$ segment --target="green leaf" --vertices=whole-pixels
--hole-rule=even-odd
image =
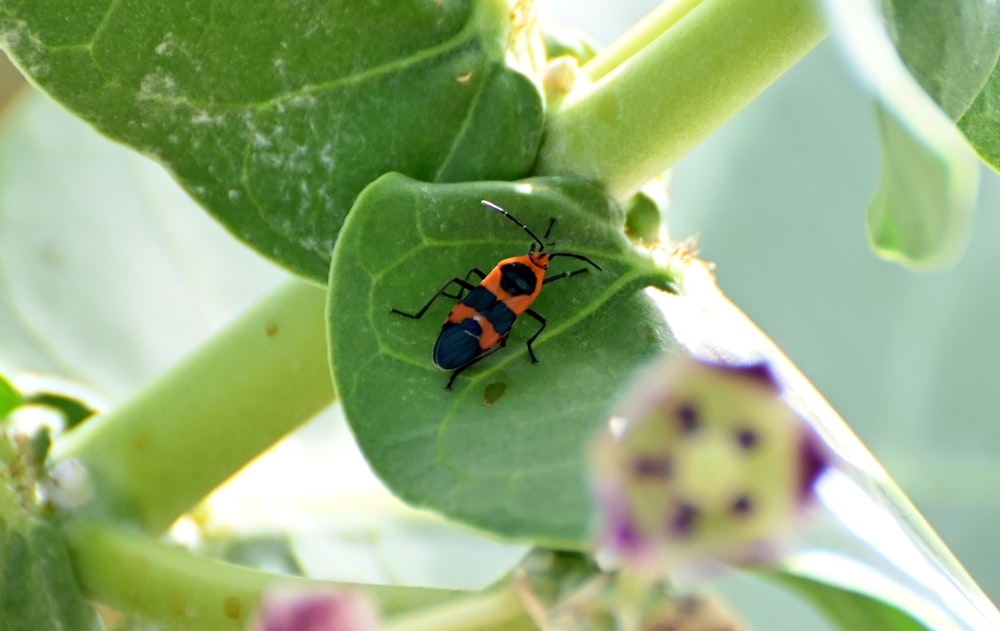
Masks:
[[[814,552],[801,554],[789,560],[789,564],[783,569],[761,575],[766,578],[792,589],[809,600],[828,617],[830,621],[845,631],[857,631],[861,629],[877,629],[881,631],[957,631],[955,625],[928,602],[865,565],[847,558],[829,553]]]
[[[978,95],[976,99],[958,120],[958,125],[983,161],[995,170],[1000,170],[1000,72],[994,72],[989,81]]]
[[[156,158],[173,172],[183,186],[233,233],[265,255],[302,274],[325,282],[331,248],[345,215],[360,190],[379,175],[395,169],[426,180],[509,179],[526,174],[534,161],[543,122],[541,96],[532,81],[506,66],[509,13],[506,0],[358,3],[352,0],[276,3],[266,0],[225,3],[75,1],[61,11],[33,0],[8,0],[0,10],[0,39],[9,55],[33,81],[106,134]]]
[[[64,541],[52,524],[29,514],[9,486],[0,483],[0,620],[4,621],[4,631],[47,631],[101,629],[96,614],[84,598],[77,584]]]
[[[881,4],[889,33],[903,62],[930,97],[953,120],[984,161],[995,169],[1000,169],[1000,48],[1000,5],[990,0],[887,0]]]
[[[982,158],[995,169],[1000,168],[1000,97],[1000,5],[990,0],[885,0],[879,4],[887,32],[902,62],[926,93],[958,126]],[[871,64],[872,51],[868,50],[866,63]]]
[[[903,48],[898,55],[885,28],[885,20],[869,2],[825,1],[836,32],[859,75],[877,95],[880,106],[879,122],[883,144],[883,166],[879,187],[867,211],[867,227],[872,247],[881,255],[917,268],[938,267],[954,262],[967,242],[978,183],[978,167],[952,120],[973,97],[995,60],[1000,38],[1000,13],[985,5],[966,13],[945,2],[932,6],[931,0],[922,0],[906,6],[889,5],[887,15],[899,19],[888,26]],[[919,73],[915,79],[900,58],[901,53]],[[954,19],[936,21],[940,12],[955,11]],[[961,29],[982,28],[985,32],[971,35]],[[952,66],[961,66],[964,71],[949,75]],[[958,48],[968,39],[968,51]],[[920,85],[930,88],[930,96]]]
[[[990,94],[1000,88],[1000,73],[996,70],[1000,49],[1000,5],[990,0],[888,0],[881,5],[889,34],[903,62],[929,96],[958,126],[981,156],[995,168],[1000,167],[1000,152],[989,147],[1000,147],[999,118],[986,113],[1000,105]],[[966,186],[949,183],[950,178],[972,168],[956,168],[956,160],[942,159],[942,154],[904,137],[905,132],[882,112],[879,120],[884,149],[888,153],[876,199],[869,208],[868,229],[875,247],[890,256],[899,251],[909,261],[933,265],[935,257],[949,263],[961,248],[971,227],[971,212],[977,187],[973,175]],[[914,216],[908,219],[892,217],[900,208]],[[894,205],[883,203],[895,199]]]
[[[95,409],[84,401],[71,395],[57,392],[37,392],[26,398],[26,403],[47,407],[56,411],[62,415],[65,424],[64,428],[69,430],[97,413]]]
[[[1000,6],[991,0],[882,0],[881,7],[889,34],[903,62],[926,92],[953,120],[957,120],[977,98],[995,69],[1000,51]]]
[[[503,536],[579,546],[584,542],[590,513],[583,462],[586,442],[599,424],[606,420],[611,398],[634,367],[674,344],[657,310],[640,289],[652,284],[672,289],[674,278],[634,250],[622,233],[624,215],[595,188],[577,181],[553,178],[510,183],[426,184],[392,173],[371,184],[358,198],[333,255],[328,315],[332,371],[345,414],[370,464],[387,485],[404,500]],[[603,267],[547,287],[532,306],[549,324],[533,346],[540,362],[532,365],[524,343],[538,328],[532,319],[514,327],[506,349],[466,370],[447,391],[448,374],[434,367],[430,354],[452,301],[440,299],[420,321],[390,313],[391,308],[415,313],[446,281],[476,267],[486,272],[500,259],[526,254],[531,239],[512,223],[480,205],[482,199],[501,205],[538,233],[554,218],[553,238],[559,251],[584,254]],[[553,273],[587,266],[574,259],[553,260]]]
[[[884,258],[897,260],[914,267],[924,268],[951,263],[963,249],[970,232],[978,182],[976,165],[965,155],[950,155],[946,144],[935,144],[919,132],[913,132],[883,107],[878,107],[878,124],[881,135],[883,158],[880,180],[874,196],[867,209],[866,224],[871,246]]]
[[[22,396],[12,384],[0,373],[0,422],[14,409],[22,403]]]

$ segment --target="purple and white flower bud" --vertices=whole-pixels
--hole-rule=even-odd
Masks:
[[[269,591],[263,596],[256,621],[250,626],[250,631],[377,631],[380,627],[377,611],[370,599],[362,592],[351,590],[283,587]]]
[[[592,482],[600,514],[598,556],[602,561],[627,565],[646,574],[659,575],[685,562],[714,560],[745,565],[771,561],[811,500],[814,483],[828,465],[827,451],[810,426],[784,402],[779,386],[766,363],[741,366],[706,362],[683,356],[669,359],[646,370],[627,394],[614,417],[595,440],[592,453]]]

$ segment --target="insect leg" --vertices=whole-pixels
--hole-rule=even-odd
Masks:
[[[533,351],[532,344],[544,329],[546,325],[546,319],[536,312],[530,309],[528,309],[524,312],[532,317],[542,325],[539,328],[526,343],[532,362],[537,363],[538,361]]]
[[[458,368],[453,371],[447,384],[446,389],[451,390],[452,385],[458,375],[466,369],[500,349],[506,346],[506,338],[504,338],[498,345],[487,351],[481,354],[466,364]]]
[[[472,275],[477,275],[481,282],[487,275],[478,268],[473,268],[465,275],[465,280],[467,283]],[[453,299],[460,300],[464,297],[464,293],[468,288],[464,286],[454,295],[444,292],[441,294]]]
[[[464,290],[472,291],[475,287],[466,280],[458,277],[454,277],[443,285],[416,314],[411,314],[403,312],[393,308],[391,312],[413,319],[420,319],[437,298],[444,295],[450,298],[455,298],[446,292],[449,286],[453,284],[457,284]]]

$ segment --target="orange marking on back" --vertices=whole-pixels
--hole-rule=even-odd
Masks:
[[[473,317],[478,313],[475,309],[459,302],[453,309],[447,318],[446,322],[458,323]]]
[[[528,295],[512,296],[509,297],[504,301],[509,309],[519,316],[531,306],[539,292],[537,290],[532,294]]]
[[[500,287],[501,272],[500,271],[500,264],[497,264],[487,275],[479,285],[482,286],[498,297],[503,293]]]
[[[477,317],[476,319],[482,329],[482,333],[480,337],[479,344],[480,348],[485,351],[496,345],[504,336],[499,335],[491,322],[486,317]]]

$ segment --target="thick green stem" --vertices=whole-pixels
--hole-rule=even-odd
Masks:
[[[191,629],[199,631],[243,631],[257,610],[261,595],[267,590],[277,586],[310,588],[363,590],[387,617],[421,607],[443,607],[441,603],[456,599],[461,602],[467,597],[464,593],[447,590],[333,583],[271,574],[209,559],[105,523],[71,520],[62,526],[79,582],[89,597],[169,629]]]
[[[161,534],[174,520],[270,445],[335,400],[327,367],[323,288],[293,280],[232,324],[196,352],[123,405],[78,427],[55,443],[52,455],[56,461],[77,458],[89,473],[96,490],[93,513],[135,523],[147,533]]]
[[[703,0],[668,0],[658,7],[654,11],[637,23],[608,47],[584,66],[583,70],[589,80],[596,81],[605,76],[617,67],[637,54],[675,24]]]
[[[548,131],[540,152],[537,172],[544,174],[574,174],[604,185],[612,196],[623,199],[637,191],[645,182],[663,172],[741,109],[825,37],[826,27],[817,0],[704,0],[678,21],[664,20],[660,25],[670,27],[651,43],[599,81],[571,93],[559,109],[550,114]],[[626,42],[612,49],[633,50]]]
[[[512,588],[507,585],[498,589],[451,600],[451,601],[398,616],[384,625],[384,631],[466,631],[470,629],[508,629],[513,621],[520,619],[524,625],[529,624],[528,616],[521,602]]]

